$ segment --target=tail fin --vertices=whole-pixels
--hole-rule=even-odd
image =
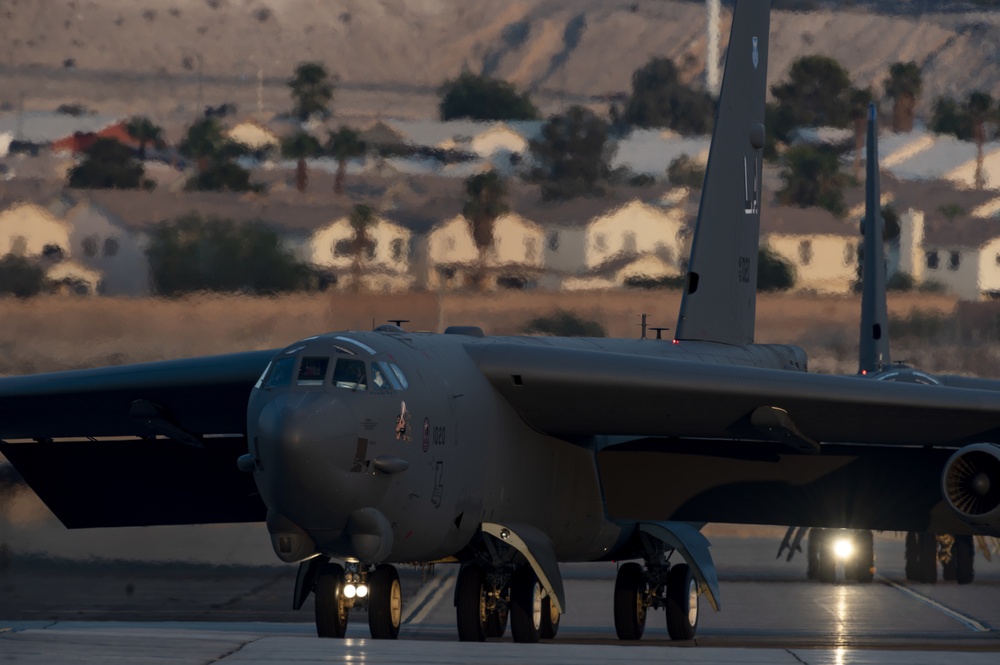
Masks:
[[[865,218],[862,227],[863,237],[862,295],[859,349],[859,373],[877,372],[891,363],[890,356],[887,320],[886,287],[886,269],[883,245],[884,221],[881,215],[879,171],[877,137],[877,114],[875,104],[869,104],[867,134]]]
[[[754,335],[761,192],[761,176],[764,141],[764,117],[769,34],[770,1],[740,0],[736,4],[714,130],[676,333],[676,339],[713,341],[740,345],[752,343]]]

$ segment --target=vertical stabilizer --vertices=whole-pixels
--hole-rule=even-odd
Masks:
[[[862,226],[863,242],[862,291],[861,318],[859,345],[859,373],[871,373],[879,371],[891,363],[890,357],[887,318],[886,287],[886,265],[883,246],[884,221],[881,215],[881,205],[877,137],[877,111],[874,104],[869,104],[867,135],[865,216]]]
[[[676,333],[676,339],[713,341],[740,345],[752,343],[754,334],[764,128],[770,1],[740,0],[736,4],[712,141]]]

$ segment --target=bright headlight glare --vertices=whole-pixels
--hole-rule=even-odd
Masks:
[[[355,597],[355,595],[360,595],[358,592],[358,588],[353,584],[347,584],[344,588],[343,593],[346,598],[350,599]]]
[[[840,538],[834,544],[834,554],[839,559],[847,559],[851,557],[854,549],[853,544],[848,538]]]
[[[367,597],[368,590],[366,585],[358,585],[356,591],[357,597],[362,598]]]

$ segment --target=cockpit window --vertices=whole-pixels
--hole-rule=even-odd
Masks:
[[[283,357],[276,361],[273,366],[265,384],[264,388],[272,388],[290,385],[294,366],[296,359],[295,357]]]
[[[365,390],[367,385],[367,378],[365,365],[364,361],[360,360],[343,358],[338,358],[335,367],[332,381],[336,387],[357,390]]]
[[[384,367],[382,363],[376,362],[372,364],[372,390],[385,390],[396,389],[396,388],[389,379]]]
[[[297,385],[322,385],[324,381],[329,363],[329,358],[321,357],[303,357],[299,368]]]
[[[392,371],[392,372],[396,377],[402,389],[408,388],[408,383],[406,378],[402,371],[398,366],[393,363],[389,363],[389,367]]]
[[[380,361],[373,365],[373,381],[377,386],[377,381],[374,375],[376,365],[381,370],[380,373],[388,383],[393,390],[401,390],[402,386],[387,362],[383,361]]]

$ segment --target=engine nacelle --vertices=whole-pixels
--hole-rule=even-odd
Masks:
[[[962,521],[973,526],[986,527],[992,530],[1000,529],[1000,446],[986,443],[967,445],[955,452],[946,463],[942,477],[942,489],[945,499],[950,507]]]

